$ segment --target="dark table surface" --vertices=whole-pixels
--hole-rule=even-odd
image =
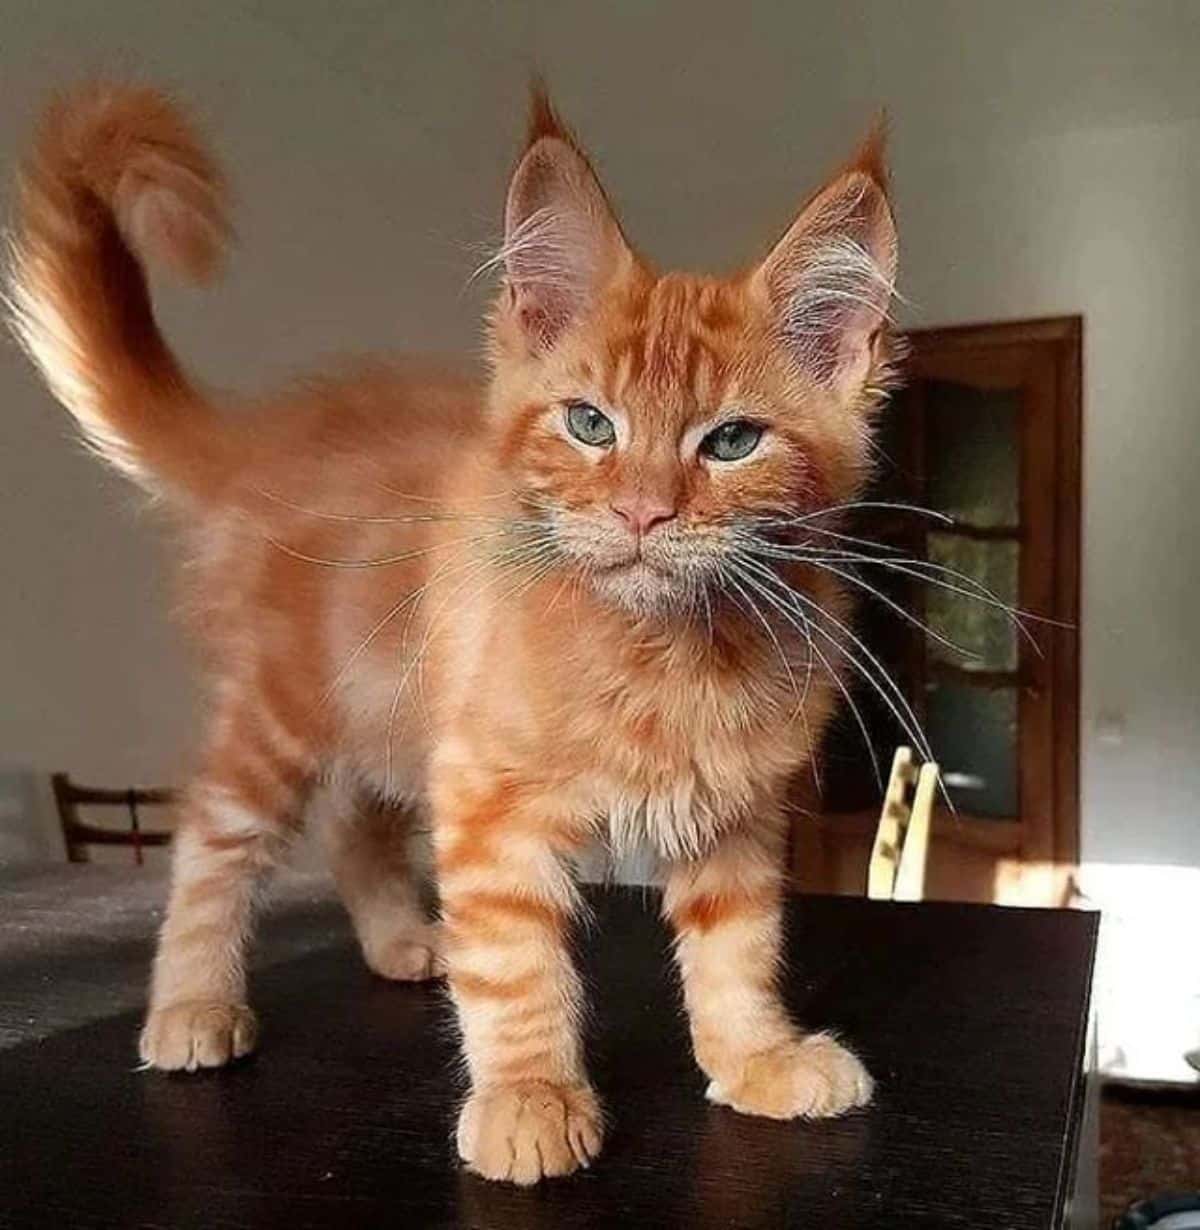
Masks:
[[[1082,913],[808,898],[790,905],[788,997],[801,1020],[812,1026],[836,1026],[859,1049],[880,1082],[875,1105],[840,1121],[783,1123],[749,1119],[703,1101],[703,1081],[691,1062],[665,935],[656,919],[654,894],[619,889],[595,896],[599,924],[583,956],[593,989],[592,1068],[612,1119],[604,1153],[590,1171],[527,1191],[492,1185],[462,1171],[451,1144],[454,1112],[462,1093],[448,1001],[437,987],[390,985],[366,973],[338,907],[318,893],[294,892],[265,919],[252,989],[264,1026],[262,1053],[226,1071],[183,1077],[136,1071],[134,1046],[159,889],[112,877],[105,894],[134,902],[88,924],[90,895],[103,880],[94,868],[90,877],[64,871],[0,891],[0,1035],[0,1227],[276,1227],[549,1228],[632,1227],[1037,1228],[1057,1226],[1070,1183],[1097,917]]]

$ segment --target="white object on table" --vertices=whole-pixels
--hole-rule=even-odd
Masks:
[[[934,797],[938,780],[938,765],[930,761],[918,768],[911,748],[901,746],[896,750],[872,850],[868,871],[867,896],[879,900],[921,901],[923,895]],[[911,806],[908,801],[910,789],[912,794]]]

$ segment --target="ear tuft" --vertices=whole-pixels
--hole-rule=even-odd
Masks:
[[[873,387],[886,360],[886,335],[896,273],[897,239],[889,201],[885,148],[885,128],[882,115],[847,163],[809,202],[754,275],[783,342],[809,374],[848,401],[857,401],[866,389]]]
[[[535,79],[532,86],[526,149],[510,181],[505,213],[505,239],[494,262],[504,267],[506,287],[499,309],[513,318],[526,339],[536,350],[553,345],[565,328],[581,314],[599,287],[630,255],[617,222],[585,153],[555,112],[542,83]]]
[[[859,172],[871,179],[890,199],[890,174],[887,162],[887,149],[889,130],[889,123],[886,110],[880,109],[867,133],[842,169],[843,174]]]
[[[564,141],[577,148],[577,143],[558,115],[549,96],[547,85],[543,77],[535,73],[530,83],[529,110],[525,145],[527,149],[544,137],[553,137]]]

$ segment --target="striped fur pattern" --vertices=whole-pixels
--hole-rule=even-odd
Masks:
[[[523,1184],[588,1165],[600,1149],[604,1120],[583,1061],[581,988],[568,949],[581,906],[572,861],[590,842],[647,843],[660,853],[695,1049],[713,1099],[745,1113],[783,1117],[839,1114],[868,1100],[872,1081],[848,1049],[789,1021],[776,992],[785,834],[781,798],[834,708],[836,672],[790,624],[743,602],[728,563],[745,520],[781,509],[820,512],[852,497],[866,468],[870,416],[888,369],[887,306],[895,271],[895,242],[876,137],[819,193],[763,261],[727,279],[659,273],[629,245],[584,154],[540,95],[510,190],[486,385],[426,365],[362,366],[254,406],[219,405],[186,376],[154,325],[143,267],[152,260],[193,279],[214,267],[225,228],[221,175],[177,107],[152,90],[98,85],[65,97],[48,111],[22,175],[8,291],[18,335],[93,447],[179,512],[184,612],[204,657],[212,698],[205,748],[179,814],[172,887],[140,1050],[147,1067],[196,1070],[245,1055],[256,1043],[243,963],[257,885],[303,825],[314,788],[331,781],[341,802],[326,843],[368,964],[382,976],[409,981],[448,974],[471,1085],[457,1131],[461,1157],[479,1174]],[[762,439],[750,456],[723,464],[704,451],[713,431],[739,419],[756,423]],[[847,601],[830,576],[785,563],[791,583],[843,619]],[[441,917],[428,915],[409,839],[431,832]],[[568,411],[579,402],[603,412],[613,435],[603,448],[572,435]]]

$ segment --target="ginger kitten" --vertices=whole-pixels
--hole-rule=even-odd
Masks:
[[[791,532],[852,498],[865,474],[870,422],[888,371],[887,314],[897,250],[879,138],[872,138],[811,201],[762,262],[728,279],[658,272],[629,245],[585,155],[540,94],[507,197],[500,291],[489,320],[489,386],[415,367],[365,369],[247,408],[218,405],[187,377],[155,326],[142,265],[156,261],[197,281],[213,271],[226,233],[222,176],[180,111],[152,90],[107,85],[78,91],[49,109],[22,173],[10,288],[16,331],[95,449],[174,509],[189,554],[183,580],[191,629],[204,651],[213,701],[202,762],[180,808],[171,893],[140,1047],[147,1066],[189,1070],[223,1064],[253,1049],[257,1023],[247,1003],[244,958],[255,884],[297,832],[316,784],[336,782],[345,813],[329,834],[330,858],[370,966],[387,977],[416,980],[447,971],[472,1085],[457,1128],[460,1154],[481,1175],[526,1184],[588,1164],[601,1147],[602,1114],[583,1063],[580,984],[566,942],[579,901],[571,859],[595,838],[647,841],[659,852],[696,1057],[715,1101],[772,1118],[836,1115],[870,1100],[873,1082],[850,1050],[789,1020],[777,992],[786,829],[781,800],[835,707],[847,602],[834,576],[804,566],[780,546]],[[432,826],[442,919],[427,919],[405,851],[405,828],[418,817]]]

